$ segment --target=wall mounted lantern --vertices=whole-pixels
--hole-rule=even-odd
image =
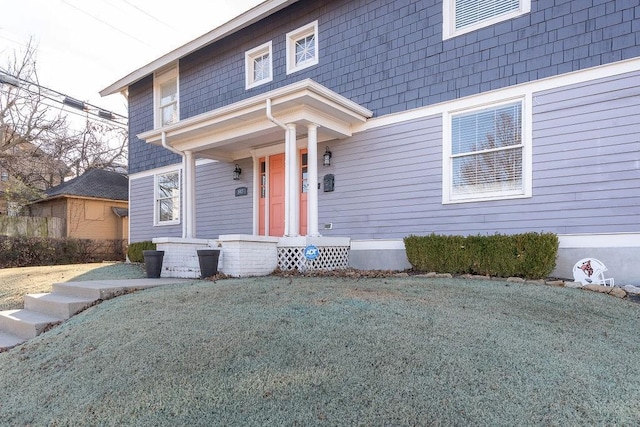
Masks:
[[[241,175],[242,171],[238,164],[235,164],[235,168],[233,172],[233,179],[235,180],[239,180]]]
[[[326,166],[330,166],[331,162],[332,152],[330,151],[328,145],[323,156],[323,165]]]

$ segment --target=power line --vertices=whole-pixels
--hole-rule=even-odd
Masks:
[[[124,35],[133,39],[151,48],[154,48],[150,44],[136,37],[135,36],[124,31],[104,20],[70,3],[66,0],[60,0],[65,4],[92,18],[113,29]]]
[[[68,106],[83,111],[87,114],[103,120],[109,121],[121,126],[126,127],[128,118],[125,116],[97,106],[78,100],[63,93],[46,87],[34,82],[11,75],[7,71],[0,68],[0,84],[8,84],[57,103],[63,106]],[[65,110],[64,111],[85,117],[85,116],[75,111]],[[34,86],[41,91],[35,91],[29,87]],[[49,94],[60,97],[61,99],[55,98]],[[116,120],[125,120],[124,124]]]
[[[120,0],[125,3],[131,7],[146,15],[157,22],[164,25],[168,28],[172,30],[177,33],[179,31],[169,24],[159,19],[141,8],[127,0]]]

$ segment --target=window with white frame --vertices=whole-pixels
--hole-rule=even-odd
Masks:
[[[293,73],[311,66],[318,64],[319,60],[318,43],[318,22],[315,21],[287,34],[286,37],[286,56],[287,74]]]
[[[2,170],[2,171],[0,174],[0,181],[5,182],[7,182],[9,179],[9,175],[8,171],[4,170]]]
[[[178,70],[176,66],[154,75],[154,88],[155,116],[156,127],[161,127],[176,123],[179,119],[179,105]]]
[[[166,173],[155,175],[155,225],[167,225],[180,223],[180,209],[181,205],[180,190],[180,173],[177,171]]]
[[[511,19],[520,15],[531,12],[531,0],[444,0],[443,5],[443,38],[446,39],[453,37],[506,20]]]
[[[245,53],[245,71],[246,89],[250,88],[272,81],[272,43],[270,40],[269,42],[250,50]]]
[[[521,99],[445,115],[445,146],[443,203],[511,198],[516,197],[529,197],[531,193],[529,173],[530,169],[530,159],[528,145],[529,138],[525,129],[524,110],[524,100]]]

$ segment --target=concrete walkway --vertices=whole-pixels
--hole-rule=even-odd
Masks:
[[[146,279],[109,280],[102,280],[59,283],[53,284],[51,293],[29,294],[24,297],[24,309],[0,311],[0,351],[4,351],[35,337],[83,310],[104,300],[128,293],[149,288],[174,284],[193,282],[196,279],[183,279],[169,278]]]

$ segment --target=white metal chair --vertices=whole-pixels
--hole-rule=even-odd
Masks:
[[[583,284],[584,285],[595,284],[614,287],[614,278],[604,278],[604,272],[608,271],[604,264],[600,261],[594,258],[585,258],[580,260],[574,265],[573,270],[574,280]]]

